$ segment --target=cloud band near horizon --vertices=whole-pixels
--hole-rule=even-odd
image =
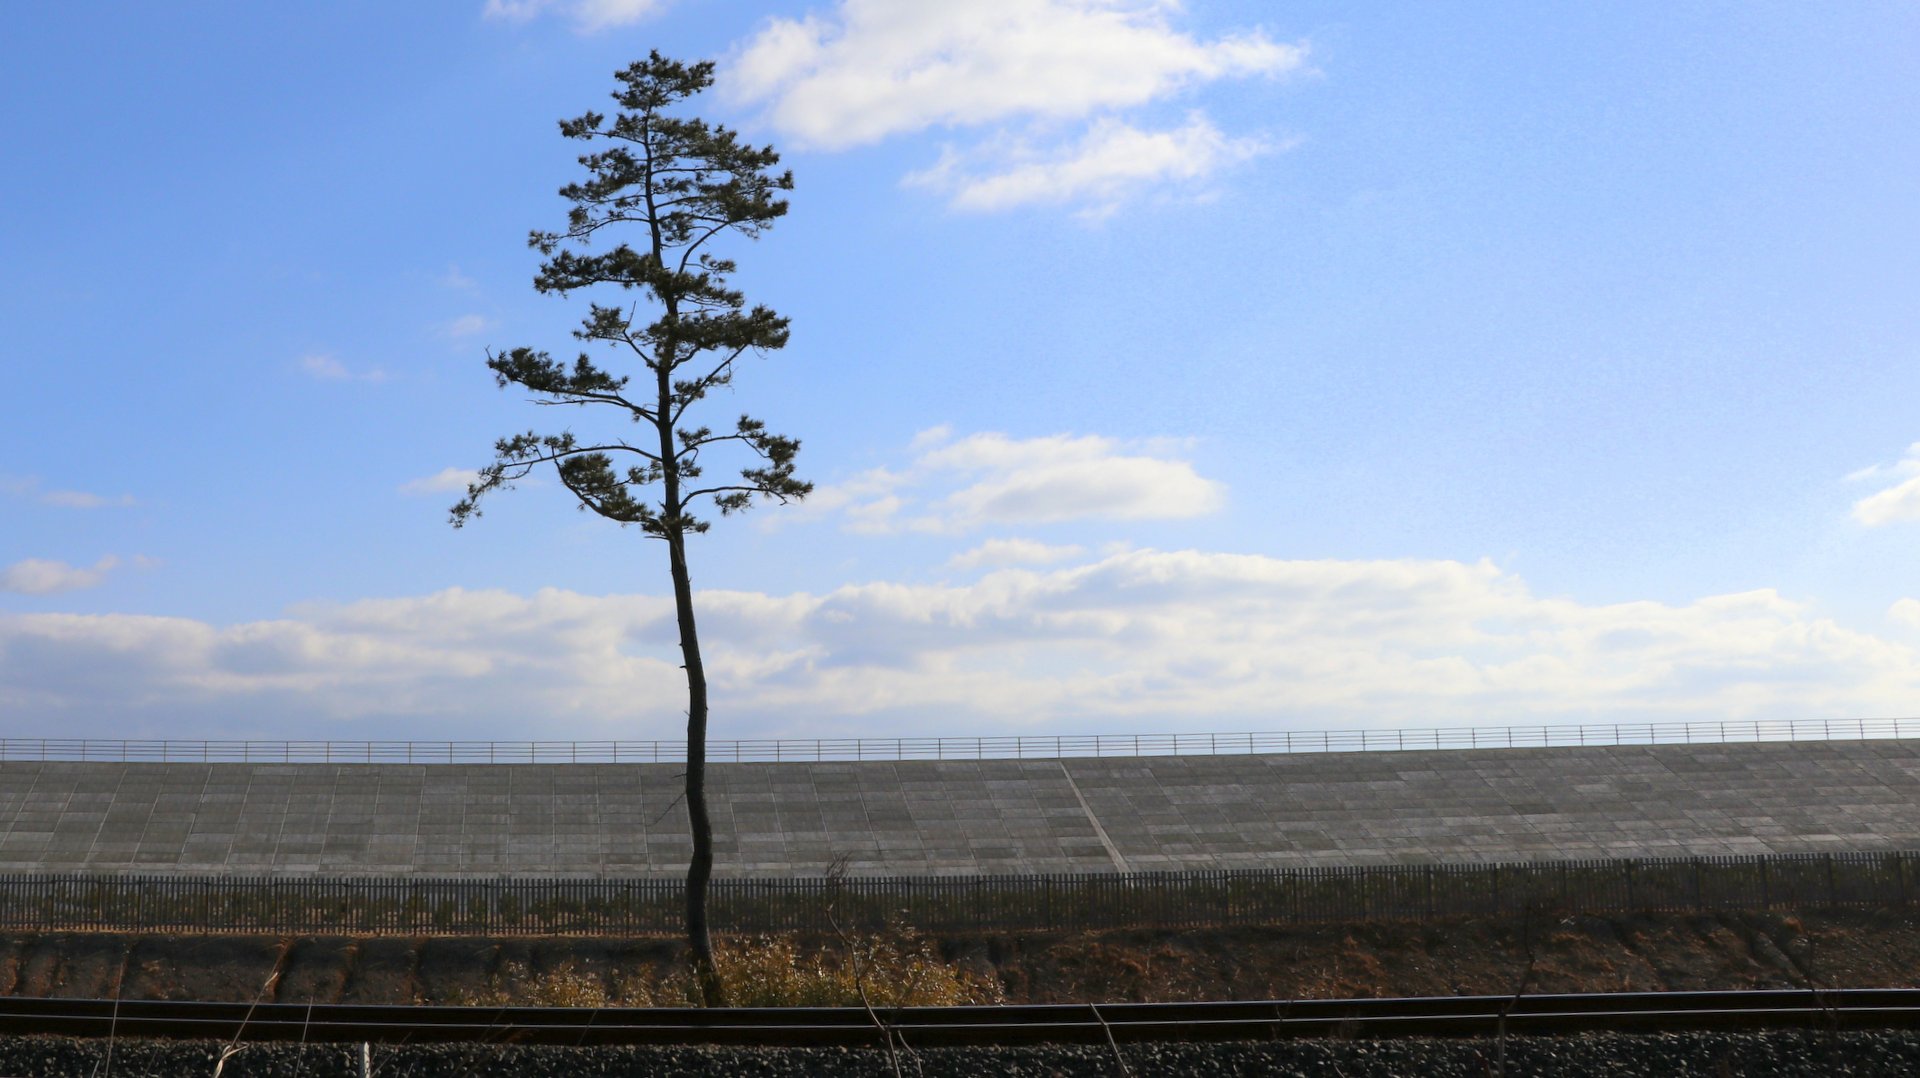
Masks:
[[[851,584],[823,594],[704,591],[698,599],[713,688],[715,738],[1099,732],[1105,729],[1300,729],[1899,715],[1920,697],[1920,653],[1905,640],[1847,629],[1770,590],[1702,598],[1682,606],[1652,602],[1593,605],[1533,595],[1521,579],[1490,564],[1447,561],[1291,561],[1251,555],[1135,550],[1055,569],[1004,569],[961,584]],[[677,739],[685,703],[668,599],[649,595],[590,596],[549,589],[531,595],[453,590],[423,596],[301,607],[282,618],[221,627],[190,619],[127,615],[17,614],[0,616],[0,705],[12,736],[130,736],[376,739]]]

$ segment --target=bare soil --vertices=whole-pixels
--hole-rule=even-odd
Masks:
[[[1753,988],[1920,986],[1920,918],[1904,911],[1551,917],[1168,931],[939,936],[934,941],[945,958],[1000,981],[1010,1002],[1156,1001]],[[666,974],[683,960],[675,940],[560,937],[526,939],[220,936],[49,932],[0,935],[0,995],[298,1002],[414,1003],[518,998],[519,980],[566,970],[600,979],[613,999],[638,976]],[[806,946],[834,949],[835,939],[813,939]]]

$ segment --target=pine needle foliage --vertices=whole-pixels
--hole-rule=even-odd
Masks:
[[[450,513],[456,527],[482,515],[482,498],[548,465],[584,509],[663,540],[706,531],[711,522],[696,513],[702,503],[724,515],[747,509],[758,496],[783,501],[804,497],[812,488],[793,474],[798,440],[768,432],[763,421],[742,414],[727,432],[689,423],[689,410],[714,390],[731,384],[742,356],[782,349],[789,339],[788,320],[763,305],[747,306],[743,294],[726,284],[737,264],[719,256],[708,245],[727,234],[756,238],[789,209],[781,194],[793,188],[791,171],[774,172],[780,157],[771,147],[752,147],[727,128],[666,111],[712,84],[712,62],[684,65],[655,54],[615,74],[623,88],[612,96],[625,110],[610,117],[593,111],[560,123],[561,134],[597,147],[578,158],[589,177],[559,190],[572,204],[565,230],[530,232],[529,244],[546,258],[533,284],[539,292],[567,296],[580,290],[616,288],[648,300],[648,318],[639,317],[640,304],[591,302],[575,338],[608,346],[618,359],[639,364],[640,380],[582,350],[570,364],[527,346],[487,355],[499,387],[520,386],[545,405],[609,407],[641,427],[642,438],[583,439],[571,431],[519,433],[496,441],[495,454]],[[732,480],[704,483],[703,453],[730,443],[749,452],[750,461]],[[638,228],[641,242],[594,250],[610,229]]]

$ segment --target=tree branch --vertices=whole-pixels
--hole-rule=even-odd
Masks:
[[[635,404],[617,395],[607,395],[568,391],[563,395],[574,399],[544,400],[529,398],[529,402],[541,406],[585,405],[591,403],[611,404],[625,408],[649,422],[657,422],[656,418],[651,409]]]
[[[687,386],[699,389],[699,393],[688,392],[673,412],[670,423],[677,426],[688,408],[703,396],[706,390],[717,384],[714,379],[733,364],[752,345],[742,345],[737,347],[704,376],[682,383]]]
[[[728,493],[761,494],[775,499],[785,505],[794,496],[769,487],[758,485],[727,485],[696,490],[683,495],[683,501],[690,502],[696,497]]]
[[[700,218],[716,222],[697,239],[688,244],[682,253],[679,263],[679,271],[685,274],[687,265],[697,250],[714,236],[729,226],[730,222],[723,219],[713,218]]]
[[[514,466],[524,465],[529,469],[542,463],[556,463],[568,457],[601,452],[618,451],[636,454],[655,464],[661,464],[660,458],[654,453],[625,443],[610,443],[601,445],[572,447],[543,456],[518,459],[513,462]]]
[[[738,433],[722,435],[708,435],[683,443],[683,447],[676,455],[676,460],[698,452],[702,447],[723,441],[744,441],[757,453],[764,458],[768,455],[757,443],[759,437]]]

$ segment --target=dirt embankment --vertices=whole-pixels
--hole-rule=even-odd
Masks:
[[[1010,1002],[1039,1002],[1490,994],[1514,992],[1524,976],[1528,992],[1794,987],[1887,987],[1920,985],[1920,919],[1903,912],[1754,913],[1445,921],[1205,930],[946,936],[934,940],[943,956],[1000,981]],[[534,939],[175,936],[93,933],[35,933],[0,936],[0,992],[8,995],[382,1003],[447,1002],[520,998],[531,982],[563,969],[601,981],[614,1001],[635,978],[669,971],[682,959],[674,941],[559,937]],[[832,949],[837,941],[822,938],[809,945]]]

